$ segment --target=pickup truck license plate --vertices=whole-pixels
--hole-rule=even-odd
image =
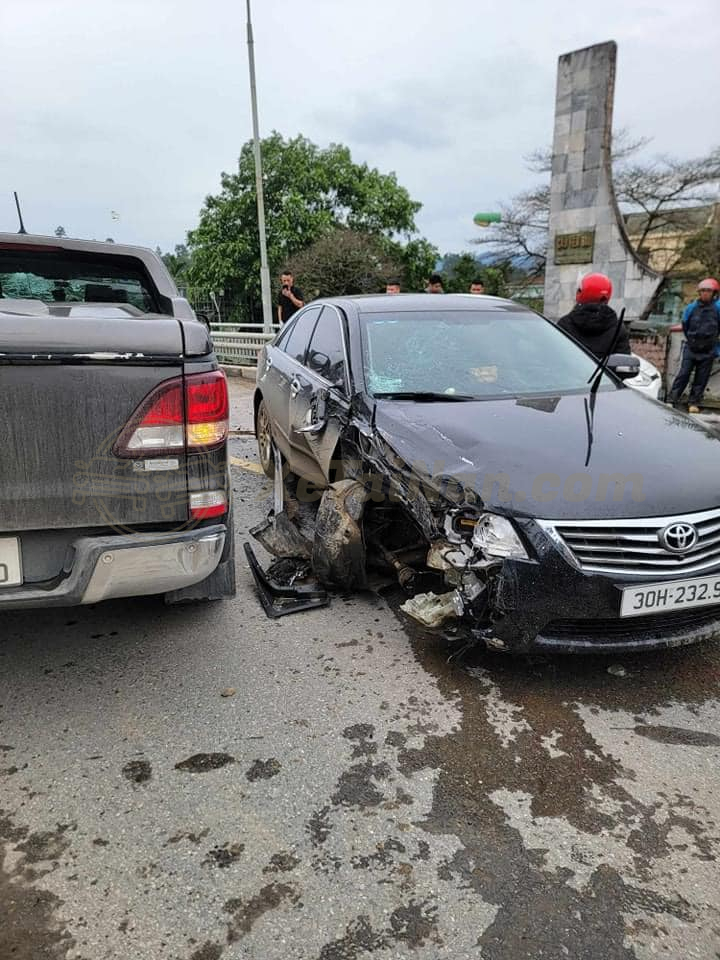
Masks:
[[[658,612],[714,605],[720,605],[720,575],[673,581],[625,588],[622,591],[620,617],[639,616]]]
[[[0,538],[0,589],[4,587],[17,586],[22,584],[22,573],[20,555],[20,547],[18,538]]]

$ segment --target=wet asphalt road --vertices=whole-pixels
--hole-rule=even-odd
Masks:
[[[334,598],[331,608],[270,623],[255,600],[248,570],[240,562],[238,598],[210,606],[166,609],[152,599],[115,603],[88,609],[0,614],[0,955],[0,960],[129,958],[136,960],[358,960],[378,958],[521,960],[533,958],[720,958],[720,802],[718,798],[720,646],[716,645],[636,658],[516,661],[480,652],[460,665],[447,663],[447,650],[409,630],[379,597]],[[244,467],[234,467],[239,545],[264,512],[263,479]],[[255,460],[250,439],[233,440],[236,459]]]

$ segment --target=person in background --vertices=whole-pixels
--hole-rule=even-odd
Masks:
[[[442,275],[435,273],[430,275],[425,293],[436,294],[444,294]]]
[[[304,297],[302,291],[294,285],[294,278],[292,273],[288,270],[284,270],[280,276],[281,287],[277,303],[277,312],[278,322],[282,327],[304,304]]]
[[[720,304],[718,300],[720,285],[715,278],[706,278],[698,284],[698,296],[684,311],[682,323],[686,341],[683,346],[681,367],[671,387],[669,399],[673,405],[678,403],[692,376],[693,382],[690,390],[688,412],[692,414],[698,414],[711,372],[714,359],[720,352],[718,341],[720,334]]]
[[[572,311],[558,321],[558,327],[568,333],[578,341],[598,359],[613,353],[624,354],[631,354],[629,337],[624,325],[620,324],[616,312],[608,305],[612,292],[612,281],[602,273],[589,274],[582,278],[576,294],[576,304]]]
[[[484,283],[480,278],[475,278],[471,283],[469,292],[474,295],[481,295],[485,293],[485,288]]]
[[[386,288],[385,293],[389,295],[396,295],[401,292],[401,288],[400,281],[394,278],[388,280],[386,284]]]

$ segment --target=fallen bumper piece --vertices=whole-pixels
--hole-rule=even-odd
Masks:
[[[462,615],[462,604],[455,590],[444,594],[426,593],[416,595],[405,602],[400,608],[405,613],[424,626],[431,628],[438,628],[451,618],[457,618]]]
[[[294,613],[328,606],[330,601],[327,593],[322,587],[308,585],[284,584],[266,574],[258,561],[250,544],[245,542],[244,550],[257,587],[259,598],[268,617],[275,619]]]

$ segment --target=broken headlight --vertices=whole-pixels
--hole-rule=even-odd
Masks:
[[[528,555],[513,525],[509,519],[495,514],[485,513],[480,518],[475,527],[472,539],[473,546],[480,550],[485,556],[506,559],[528,559]]]

